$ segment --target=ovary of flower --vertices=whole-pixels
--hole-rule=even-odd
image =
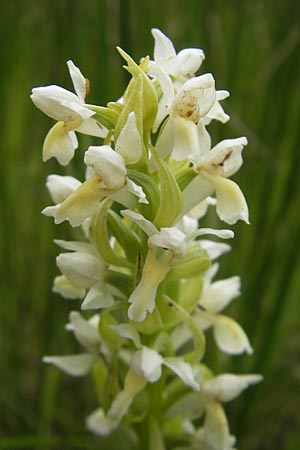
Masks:
[[[192,77],[199,69],[205,57],[203,50],[195,48],[182,49],[177,55],[174,46],[171,40],[158,29],[152,29],[152,34],[155,40],[154,51],[154,63],[164,69],[165,72],[172,78],[175,88],[179,89],[185,80]]]
[[[76,94],[58,86],[54,85],[35,88],[32,90],[31,99],[38,108],[47,115],[58,122],[51,128],[46,137],[43,148],[43,161],[55,156],[61,165],[67,165],[74,155],[74,152],[78,145],[77,139],[74,131],[78,131],[82,133],[98,137],[105,137],[106,133],[106,129],[91,117],[96,114],[85,106],[85,101],[88,95],[89,87],[89,83],[72,61],[68,61],[67,63]]]
[[[236,173],[242,164],[242,158],[241,154],[244,146],[248,143],[245,137],[240,138],[224,140],[210,150],[196,153],[189,158],[194,163],[194,169],[198,174],[187,187],[184,191],[183,195],[184,201],[184,213],[186,213],[192,208],[207,197],[215,192],[217,200],[217,213],[221,219],[230,224],[234,224],[239,220],[243,220],[249,224],[249,216],[247,204],[242,192],[237,184],[227,178]]]
[[[236,276],[226,279],[211,283],[211,279],[218,269],[218,265],[214,264],[208,271],[204,279],[203,291],[198,304],[198,309],[195,318],[200,328],[204,330],[212,326],[214,337],[219,348],[223,351],[230,354],[239,354],[245,351],[250,354],[254,352],[245,333],[238,323],[226,316],[219,314],[234,298],[240,295],[240,278]]]

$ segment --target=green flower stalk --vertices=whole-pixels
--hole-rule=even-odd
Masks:
[[[230,239],[235,234],[227,229],[198,228],[209,207],[216,208],[217,215],[229,225],[241,220],[249,223],[247,203],[238,185],[229,178],[242,166],[242,151],[247,142],[246,137],[227,139],[212,147],[208,126],[213,119],[226,123],[230,119],[220,104],[230,93],[216,89],[213,74],[196,75],[205,56],[201,49],[184,49],[177,54],[171,41],[159,29],[154,29],[154,58],[144,57],[138,65],[127,53],[119,49],[131,78],[122,98],[102,106],[88,104],[89,82],[71,60],[67,62],[75,93],[56,86],[33,88],[31,97],[35,105],[56,122],[45,138],[42,159],[56,158],[63,167],[70,162],[78,145],[75,131],[97,137],[100,142],[84,151],[83,162],[86,167],[86,178],[80,181],[69,175],[49,175],[46,184],[54,204],[45,208],[42,213],[53,218],[56,224],[65,221],[82,230],[82,241],[55,241],[66,251],[57,256],[57,265],[62,274],[55,278],[53,290],[68,299],[80,299],[82,314],[72,310],[66,328],[73,333],[83,350],[76,355],[44,356],[44,362],[53,364],[68,374],[80,377],[91,373],[96,387],[95,411],[88,415],[86,422],[89,429],[99,435],[107,435],[119,427],[131,432],[132,448],[187,450],[229,450],[234,448],[234,438],[230,433],[223,403],[233,399],[249,386],[262,380],[260,375],[214,374],[206,364],[205,333],[211,327],[219,351],[234,355],[253,351],[245,332],[236,321],[221,312],[240,294],[241,279],[237,276],[212,282],[219,265],[213,261],[231,248],[225,243],[203,239],[207,234],[219,239]]]

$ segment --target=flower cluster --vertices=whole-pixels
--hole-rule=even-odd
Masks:
[[[195,76],[205,58],[201,49],[184,49],[177,54],[170,39],[157,29],[152,29],[155,42],[153,60],[145,56],[138,65],[123,49],[118,49],[132,78],[121,99],[103,106],[88,104],[89,82],[71,60],[67,62],[75,94],[56,85],[34,88],[31,97],[35,105],[46,114],[57,121],[46,137],[43,149],[43,159],[55,158],[64,166],[70,162],[78,145],[75,132],[87,134],[98,138],[98,145],[90,146],[84,153],[83,160],[86,167],[86,178],[82,181],[68,175],[49,175],[46,186],[55,205],[44,208],[43,213],[54,218],[56,224],[69,220],[71,225],[82,229],[83,241],[55,241],[65,251],[56,258],[61,275],[55,277],[53,290],[68,299],[80,299],[83,312],[71,311],[66,329],[73,333],[83,350],[75,355],[43,357],[45,362],[53,364],[70,375],[83,376],[91,372],[95,382],[99,404],[87,418],[87,427],[96,434],[107,435],[120,426],[128,430],[135,446],[147,441],[149,449],[163,449],[175,442],[172,449],[230,450],[234,444],[222,404],[233,399],[243,390],[261,379],[259,375],[214,374],[205,363],[205,333],[210,327],[219,350],[231,355],[253,352],[248,338],[238,323],[220,312],[240,294],[240,280],[237,276],[212,282],[219,265],[213,261],[229,250],[229,245],[217,240],[233,238],[233,231],[225,229],[198,228],[209,207],[215,207],[218,217],[230,225],[242,220],[248,223],[248,207],[239,186],[229,179],[242,165],[242,151],[247,142],[245,137],[224,140],[212,147],[208,126],[214,119],[225,123],[229,118],[220,104],[230,93],[216,89],[214,77],[209,73]],[[214,240],[203,239],[207,235],[215,236]]]

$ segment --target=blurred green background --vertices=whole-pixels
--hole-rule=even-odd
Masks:
[[[114,46],[119,45],[137,59],[154,50],[150,27],[158,27],[171,37],[178,50],[185,47],[202,47],[207,56],[202,71],[213,72],[219,89],[227,88],[232,93],[224,108],[232,117],[227,125],[214,124],[211,128],[215,142],[226,137],[248,136],[249,144],[244,153],[245,164],[236,177],[248,200],[251,213],[251,226],[238,223],[232,252],[221,259],[222,276],[241,275],[243,283],[243,293],[230,310],[245,328],[255,349],[254,355],[229,359],[218,353],[211,354],[210,360],[216,370],[263,373],[265,381],[227,406],[232,433],[238,436],[238,448],[242,450],[300,450],[300,275],[300,150],[300,2],[295,0],[246,0],[242,1],[192,0],[47,0],[11,0],[2,4],[0,21],[1,69],[0,149],[1,153],[1,256],[0,353],[0,449],[70,450],[75,449],[100,449],[123,448],[118,434],[106,442],[87,434],[83,418],[96,407],[93,389],[88,379],[73,379],[41,363],[42,354],[70,353],[77,348],[64,329],[69,309],[78,308],[78,303],[64,300],[51,292],[52,279],[57,273],[55,258],[59,251],[52,242],[55,237],[66,238],[75,237],[66,225],[54,226],[50,219],[40,215],[40,210],[50,203],[44,183],[48,173],[64,173],[55,161],[41,162],[42,141],[53,122],[34,108],[29,98],[31,87],[52,84],[72,89],[65,61],[71,58],[91,81],[90,101],[101,105],[121,95],[127,77]],[[74,175],[81,158],[80,151],[71,168]],[[91,141],[82,137],[80,147],[84,150]]]

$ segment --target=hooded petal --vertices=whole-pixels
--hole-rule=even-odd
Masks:
[[[242,160],[241,153],[245,145],[247,145],[247,140],[244,136],[240,138],[223,140],[212,149],[207,156],[205,161],[205,165],[207,170],[212,171],[218,174],[227,178],[236,173],[241,166],[243,161]]]
[[[43,146],[43,161],[47,161],[52,157],[56,158],[60,164],[64,166],[68,164],[73,157],[74,153],[78,146],[78,142],[74,131],[70,130],[69,124],[67,125],[63,122],[57,122],[49,131],[45,139]],[[76,120],[74,127],[78,123]]]
[[[176,115],[180,116],[197,124],[201,118],[207,114],[214,104],[216,99],[215,82],[212,74],[207,73],[200,76],[189,79],[185,82],[173,101],[172,108],[172,118]]]
[[[253,350],[250,344],[247,336],[244,331],[237,322],[230,318],[222,315],[220,315],[215,318],[215,321],[213,329],[214,337],[220,349],[226,353],[233,354],[240,354],[245,351],[249,354],[253,354]]]
[[[89,373],[93,366],[96,361],[97,357],[95,354],[84,354],[61,356],[47,356],[43,357],[43,362],[53,364],[61,370],[66,373],[73,376],[83,376]]]
[[[155,246],[172,251],[178,255],[183,256],[187,251],[186,247],[186,243],[185,241],[186,237],[184,233],[178,229],[174,227],[168,228],[161,228],[159,232],[149,237],[148,242],[148,246],[151,247]]]
[[[205,57],[204,53],[202,49],[192,48],[188,48],[180,51],[176,58],[176,64],[177,68],[176,72],[178,76],[182,76],[188,78],[192,76],[197,72],[201,65]]]
[[[81,185],[81,182],[75,178],[71,176],[63,176],[52,174],[47,177],[46,186],[49,192],[52,199],[56,204],[61,203],[72,193]]]
[[[135,353],[132,358],[131,365],[132,369],[147,381],[153,383],[159,380],[161,376],[163,359],[156,351],[151,349],[147,347],[142,347],[142,349]]]
[[[63,274],[72,282],[78,286],[86,288],[92,287],[100,278],[103,270],[103,265],[99,259],[92,255],[87,253],[81,252],[74,252],[72,253],[63,253],[59,255],[56,259],[57,265]]]
[[[55,85],[49,85],[51,86],[40,87],[32,89],[31,99],[37,108],[38,108],[48,116],[58,121],[67,122],[72,122],[80,118],[80,114],[72,108],[72,103],[75,105],[80,105],[81,103],[80,99],[73,93],[65,89]],[[67,107],[67,102],[69,104]]]
[[[90,146],[85,153],[84,161],[88,166],[93,168],[97,174],[101,177],[106,187],[110,189],[119,189],[125,184],[126,174],[126,169],[123,157],[107,145],[102,146]]]

